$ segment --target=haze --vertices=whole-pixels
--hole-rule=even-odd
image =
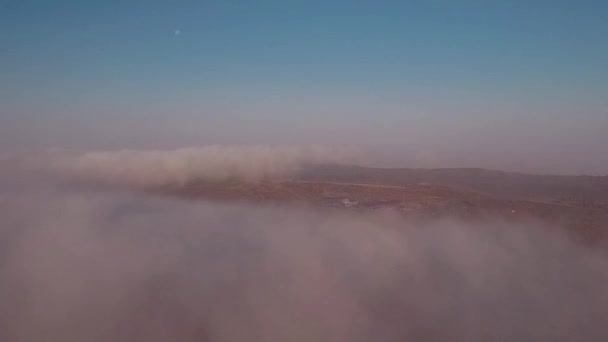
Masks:
[[[464,341],[608,341],[608,91],[608,3],[601,1],[536,0],[288,1],[174,1],[0,0],[0,342],[179,341],[225,342],[322,341],[343,342]]]
[[[398,2],[327,1],[184,1],[27,1],[0,0],[0,144],[3,150],[51,148],[172,148],[213,144],[350,145],[372,155],[377,165],[413,167],[479,167],[540,173],[607,174],[608,168],[605,133],[608,128],[608,5],[601,1],[533,1],[422,0]]]

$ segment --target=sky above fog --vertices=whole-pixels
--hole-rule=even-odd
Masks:
[[[603,1],[504,1],[484,0],[350,1],[70,1],[0,0],[0,145],[3,150],[55,147],[100,148],[169,148],[207,144],[356,145],[369,152],[378,164],[421,167],[474,166],[533,172],[568,173],[608,173],[608,155],[605,151],[608,111],[608,4]]]

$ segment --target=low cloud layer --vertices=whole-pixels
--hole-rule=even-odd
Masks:
[[[320,147],[233,146],[232,146],[211,145],[171,150],[129,150],[77,152],[71,151],[53,151],[45,153],[13,155],[0,158],[2,165],[12,164],[21,170],[25,169],[37,173],[42,171],[65,178],[100,182],[110,184],[143,187],[149,186],[182,185],[192,181],[221,181],[235,179],[252,182],[264,179],[285,177],[305,166],[318,164],[351,162],[355,160],[354,154],[344,149]]]
[[[185,201],[114,190],[84,190],[67,187],[40,186],[2,188],[0,202],[0,341],[419,341],[602,341],[608,339],[608,261],[603,253],[580,245],[556,229],[531,225],[515,225],[495,221],[473,224],[456,221],[415,223],[391,213],[353,215],[302,208]]]

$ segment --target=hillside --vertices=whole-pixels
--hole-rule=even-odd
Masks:
[[[304,170],[298,175],[298,179],[310,181],[316,181],[379,184],[408,186],[425,183],[452,187],[479,192],[496,197],[506,198],[547,201],[558,203],[576,203],[592,205],[606,205],[608,201],[608,176],[555,176],[514,173],[474,168],[417,169],[399,168],[373,168],[354,166],[332,165],[325,165]]]

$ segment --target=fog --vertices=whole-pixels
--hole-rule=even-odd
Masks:
[[[52,159],[50,164],[56,171],[70,174],[81,178],[133,186],[157,186],[171,184],[182,185],[195,180],[218,181],[233,179],[252,182],[267,178],[276,178],[290,174],[307,165],[342,162],[356,160],[347,151],[323,147],[305,148],[278,146],[239,146],[212,145],[170,150],[132,150],[98,151],[71,154]]]
[[[65,173],[56,181],[57,174],[41,173],[36,182],[28,182],[7,171],[0,185],[0,341],[300,341],[504,341],[600,341],[608,339],[608,259],[603,251],[583,245],[557,227],[547,227],[537,223],[514,224],[492,219],[475,223],[456,220],[411,221],[391,212],[359,213],[337,212],[302,206],[276,206],[238,202],[189,201],[145,194],[130,186],[132,166],[139,154],[117,159],[128,172],[105,166],[108,155],[94,153],[90,168],[115,180],[124,176],[121,188],[85,188],[72,184],[73,173]],[[213,164],[214,176],[228,169],[250,181],[261,175],[277,175],[255,162]],[[265,151],[249,150],[242,155],[257,155],[269,160]],[[288,168],[279,167],[282,173],[294,165],[288,156]],[[143,164],[147,170],[156,166],[156,161]],[[198,168],[196,175],[205,174],[206,167]],[[230,152],[222,157],[232,161]]]
[[[31,153],[6,153],[0,156],[0,165],[9,178],[24,174],[38,179],[42,175],[65,179],[69,182],[75,180],[132,187],[147,188],[168,185],[184,185],[194,181],[208,181],[213,182],[231,180],[255,182],[265,179],[279,179],[290,175],[308,166],[331,163],[354,163],[362,159],[353,150],[320,146],[310,147],[257,145],[208,145],[184,148],[172,149],[91,150],[46,149]]]
[[[608,341],[608,196],[608,45],[608,1],[492,1],[470,0],[368,1],[0,1],[0,342],[195,341],[223,342],[512,341]],[[399,170],[377,172],[353,166],[388,168],[471,168],[400,176]],[[481,171],[477,168],[547,175],[590,175],[607,177],[534,177]],[[352,168],[314,168],[320,165],[345,164]]]

